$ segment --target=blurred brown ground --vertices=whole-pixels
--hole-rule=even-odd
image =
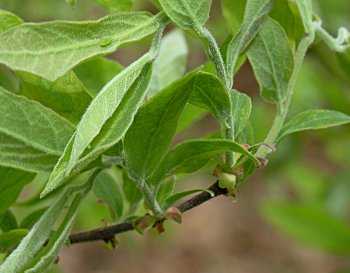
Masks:
[[[243,190],[237,203],[232,203],[232,199],[225,197],[220,197],[205,204],[185,214],[182,225],[170,223],[166,224],[167,232],[163,235],[157,235],[153,231],[144,236],[132,233],[119,236],[120,242],[119,248],[114,251],[107,250],[101,242],[78,245],[74,245],[63,250],[60,255],[59,268],[65,273],[110,273],[114,272],[137,273],[249,273],[331,273],[350,265],[350,261],[330,256],[322,252],[304,247],[285,237],[264,223],[256,209],[258,202],[266,197],[264,182],[261,177],[255,177]],[[198,176],[199,180],[206,179]]]

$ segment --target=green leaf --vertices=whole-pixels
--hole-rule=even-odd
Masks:
[[[289,41],[283,29],[277,22],[270,18],[264,23],[264,25],[249,49],[247,54],[254,71],[255,75],[260,86],[261,94],[264,99],[269,102],[280,104],[285,100],[287,93],[289,81],[293,71],[294,63],[294,59],[292,51],[290,47]]]
[[[231,33],[234,35],[237,33],[242,23],[244,16],[244,14],[246,7],[247,0],[222,0],[221,3],[222,8],[224,17],[227,24]]]
[[[344,254],[350,254],[350,226],[328,214],[324,208],[312,206],[304,204],[280,203],[272,202],[263,204],[262,211],[264,215],[269,221],[271,223],[285,233],[297,239],[298,240],[313,246],[333,253]]]
[[[22,171],[3,167],[0,167],[0,201],[1,199],[0,206],[0,214],[7,210],[7,208],[11,206],[17,199],[23,187],[34,179],[35,174]]]
[[[11,90],[11,92],[15,93],[19,93],[20,88],[20,84],[19,81],[14,72],[13,72],[5,66],[1,64],[0,65],[0,86],[1,86],[7,90]]]
[[[92,1],[105,8],[109,11],[112,12],[128,11],[132,10],[133,4],[133,0],[91,0]]]
[[[198,29],[205,24],[208,19],[212,1],[210,0],[159,0],[162,7],[171,20],[184,29]]]
[[[21,240],[27,235],[28,231],[28,229],[14,229],[1,234],[0,235],[0,252],[2,252],[5,250],[10,248],[11,247],[18,245]]]
[[[229,120],[231,107],[231,103],[230,98],[223,83],[215,76],[212,74],[204,72],[198,72],[197,76],[196,76],[193,90],[188,101],[192,104],[206,109],[210,112],[227,127],[229,127]]]
[[[55,155],[60,155],[64,149],[65,146],[74,131],[74,126],[57,114],[38,103],[30,100],[24,97],[13,94],[0,87],[0,113],[2,117],[0,120],[0,132],[10,136],[42,151]],[[35,130],[32,128],[35,124]]]
[[[235,136],[237,137],[245,127],[249,119],[252,107],[252,105],[250,97],[243,93],[237,92],[239,91],[233,90],[235,91],[230,92],[230,96],[232,105],[232,114],[234,129]]]
[[[27,144],[8,135],[0,132],[0,165],[14,168],[32,172],[50,172],[55,165],[59,157],[55,155],[53,155],[32,147],[32,146]]]
[[[214,194],[214,193],[208,190],[202,189],[192,189],[194,190],[189,190],[177,193],[173,195],[166,199],[163,205],[163,209],[165,210],[172,206],[174,203],[183,198],[189,195],[200,192],[205,192],[209,193],[213,198]]]
[[[143,181],[152,173],[163,157],[171,143],[176,130],[178,119],[190,95],[194,83],[195,73],[191,73],[164,89],[152,98],[140,108],[135,118],[133,123],[125,136],[124,144],[126,164],[130,178],[138,182]]]
[[[151,71],[151,67],[149,63],[152,59],[148,53],[141,58],[115,77],[112,81],[108,83],[90,105],[77,127],[77,132],[73,141],[72,151],[70,157],[67,168],[69,173],[85,150],[99,133],[103,127],[108,121],[112,116],[118,110],[118,115],[116,118],[125,123],[122,130],[118,130],[118,135],[115,142],[119,141],[132,121],[132,117],[126,120],[120,120],[120,115],[125,114],[118,109],[121,103],[123,98],[127,95],[131,96],[133,94],[128,94],[128,90],[135,86],[137,88],[141,85],[141,94],[136,98],[136,102],[132,101],[137,105],[139,105],[146,92],[149,82],[146,76],[146,84],[139,80],[141,76],[148,75]],[[127,109],[124,104],[121,105],[124,106],[121,110],[125,110]],[[104,140],[100,135],[100,143]],[[120,127],[120,124],[113,126],[115,127]],[[137,109],[133,104],[132,106],[136,108],[135,113]]]
[[[95,159],[102,153],[114,145],[122,138],[129,127],[146,93],[150,80],[152,69],[151,61],[153,57],[148,53],[124,70],[108,83],[92,102],[77,127],[77,132],[70,140],[67,145],[64,153],[57,164],[42,194],[44,195],[60,186],[75,167],[81,169]]]
[[[13,229],[17,229],[18,227],[17,221],[15,216],[12,212],[11,210],[6,210],[5,212],[0,215],[0,228],[4,233]]]
[[[142,103],[148,89],[149,84],[151,79],[152,69],[153,66],[151,64],[147,64],[141,71],[139,76],[135,80],[133,84],[130,88],[125,95],[118,108],[112,116],[106,123],[102,129],[99,135],[95,138],[91,144],[91,147],[87,151],[84,157],[88,157],[100,152],[102,152],[114,145],[118,143],[124,135],[132,123],[133,119]]]
[[[74,72],[78,77],[85,87],[90,96],[94,98],[102,89],[105,85],[124,69],[124,67],[115,61],[113,60],[102,57],[98,57],[100,58],[95,58],[89,61],[85,62],[74,68]]]
[[[343,113],[331,110],[315,109],[313,110],[309,110],[301,113],[297,115],[286,123],[282,129],[277,139],[277,141],[281,140],[284,137],[289,134],[306,130],[322,129],[331,127],[345,124],[350,123],[350,116]]]
[[[89,95],[85,91],[84,87],[75,74],[71,70],[63,76],[52,82],[30,73],[22,72],[17,72],[24,88],[23,94],[28,97],[39,102],[43,105],[53,110],[76,125],[90,103],[91,99]]]
[[[128,177],[127,173],[124,170],[123,175],[123,191],[126,198],[130,204],[135,204],[141,201],[143,197],[142,193],[141,192],[138,188],[136,183]]]
[[[314,35],[314,29],[312,24],[314,23],[312,21],[313,15],[312,0],[291,0],[289,1],[295,2],[298,8],[303,22],[304,28],[307,33],[311,35]]]
[[[246,125],[240,133],[238,134],[237,139],[238,142],[241,143],[252,145],[255,143],[255,139],[253,126],[252,125],[250,121],[248,121]]]
[[[164,36],[160,48],[159,54],[154,64],[154,70],[150,87],[148,94],[150,97],[154,95],[159,91],[169,85],[183,76],[185,72],[188,52],[188,47],[184,35],[182,31],[177,29]]]
[[[19,226],[21,228],[31,228],[39,219],[45,212],[48,208],[49,207],[45,207],[34,211],[27,215],[21,222]]]
[[[68,238],[76,218],[79,206],[81,202],[91,188],[91,180],[86,184],[90,185],[88,187],[81,191],[75,196],[68,209],[62,222],[58,228],[50,239],[48,243],[37,255],[26,267],[26,273],[31,273],[44,272],[54,261],[57,258],[58,252],[63,245],[67,242]]]
[[[273,8],[270,14],[271,18],[272,18],[278,22],[283,28],[285,32],[289,38],[291,44],[293,45],[292,48],[294,48],[297,41],[299,41],[304,33],[304,30],[300,18],[294,15],[290,6],[290,1],[280,0],[275,0]]]
[[[175,174],[184,172],[194,172],[203,166],[203,156],[209,158],[219,153],[231,151],[239,153],[253,160],[257,165],[259,162],[255,157],[241,145],[231,140],[215,139],[201,139],[199,140],[190,140],[177,145],[168,152],[155,172],[149,180],[153,184],[157,184],[166,177]]]
[[[157,190],[157,200],[160,205],[162,205],[165,201],[168,198],[172,195],[175,189],[176,184],[175,181],[175,177],[170,177],[170,178],[162,183]]]
[[[227,66],[228,74],[232,76],[234,72],[239,56],[244,52],[259,31],[267,17],[272,7],[272,0],[248,0],[247,2],[243,20],[243,22],[237,34],[231,41],[228,47],[227,58]]]
[[[7,11],[3,10],[0,9],[0,33],[1,33],[11,28],[21,24],[23,23],[23,20],[14,14]]]
[[[123,210],[123,197],[121,191],[113,174],[110,171],[106,171],[99,174],[95,181],[93,189],[95,196],[106,204],[107,204],[111,212],[112,218],[115,220],[122,216]]]
[[[66,187],[66,188],[55,202],[49,207],[23,240],[22,240],[20,244],[10,255],[4,262],[0,268],[0,273],[15,272],[21,272],[37,258],[39,253],[39,258],[42,257],[40,252],[47,241],[50,238],[51,232],[65,207],[70,201],[73,200],[70,204],[65,218],[61,223],[60,231],[64,232],[64,235],[68,235],[67,230],[68,228],[69,230],[74,219],[74,215],[81,200],[91,188],[93,182],[97,174],[96,170],[90,177],[88,181],[84,184]],[[53,235],[54,237],[49,242],[49,246],[44,249],[55,250],[58,248],[51,248],[52,244],[57,247],[60,247],[65,240],[60,240],[54,235],[61,234],[61,232],[57,232]],[[48,258],[52,259],[53,255]]]
[[[106,55],[115,51],[119,47],[127,43],[139,40],[155,32],[159,27],[159,21],[164,15],[152,16],[148,13],[142,12],[136,13],[121,13],[108,16],[96,21],[75,22],[55,21],[44,23],[26,23],[10,29],[0,34],[0,62],[10,67],[11,69],[29,72],[43,77],[53,81],[62,76],[69,70],[81,62],[96,56]]]
[[[196,122],[203,118],[207,113],[208,112],[204,109],[190,104],[186,104],[179,118],[178,124],[177,126],[176,133],[180,133],[188,128]]]

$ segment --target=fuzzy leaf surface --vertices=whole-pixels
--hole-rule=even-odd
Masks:
[[[84,151],[101,131],[106,122],[111,118],[121,103],[123,98],[134,83],[138,84],[136,81],[146,65],[149,66],[148,64],[151,59],[148,53],[141,58],[115,77],[112,81],[108,83],[95,99],[94,99],[85,113],[77,127],[76,135],[75,135],[68,165],[69,171],[73,168],[77,161]],[[143,87],[143,91],[145,91]]]
[[[124,44],[139,40],[155,32],[159,27],[159,16],[151,16],[149,13],[141,12],[135,13],[120,13],[104,17],[96,21],[70,22],[72,21],[56,21],[41,23],[26,23],[10,29],[0,34],[0,62],[8,66],[14,70],[24,71],[41,76],[49,80],[53,81],[62,76],[69,70],[81,62],[96,56],[106,55],[115,51]]]
[[[248,0],[246,6],[244,15],[243,22],[237,34],[231,41],[228,47],[227,58],[227,64],[228,74],[232,76],[233,74],[239,57],[245,50],[248,47],[259,31],[267,17],[272,7],[272,0]]]
[[[27,144],[8,135],[0,132],[0,165],[14,168],[19,169],[26,171],[33,172],[50,172],[55,165],[59,157],[57,155],[53,155],[32,147],[32,146]]]
[[[289,81],[293,71],[294,63],[294,59],[288,38],[283,29],[275,20],[268,18],[264,24],[264,25],[249,49],[247,53],[251,64],[260,87],[262,97],[269,102],[281,104],[285,100],[287,93]]]
[[[33,261],[42,250],[50,235],[53,228],[64,208],[69,202],[71,200],[73,200],[86,193],[90,188],[95,177],[95,172],[86,183],[76,186],[70,186],[65,189],[59,197],[45,212],[32,228],[16,249],[9,255],[0,268],[0,273],[16,272],[23,272]],[[67,215],[71,214],[69,208],[66,214]],[[50,240],[50,244],[55,243],[55,240]],[[70,206],[74,205],[74,201]],[[72,219],[73,217],[68,218]]]
[[[118,142],[124,135],[131,124],[136,113],[147,91],[152,71],[152,66],[149,62],[153,59],[148,53],[135,62],[114,78],[105,86],[92,102],[78,125],[76,134],[70,139],[63,154],[55,167],[43,193],[44,194],[55,189],[67,180],[72,170],[76,167],[81,169],[99,156],[103,152]]]
[[[350,116],[340,112],[331,110],[317,109],[313,109],[315,110],[310,110],[300,113],[286,123],[279,134],[278,141],[287,135],[297,132],[308,130],[322,129],[345,124],[350,123]]]
[[[171,19],[173,21],[183,29],[194,29],[199,27],[205,24],[208,19],[212,1],[210,0],[159,0],[162,7],[166,13]]]
[[[24,97],[13,94],[0,87],[0,113],[1,117],[0,122],[0,132],[10,136],[35,148],[48,153],[56,155],[60,155],[73,132],[74,132],[74,126],[56,113],[36,102],[28,99]]]
[[[73,199],[68,208],[63,219],[58,228],[54,233],[50,239],[48,244],[43,248],[40,251],[36,256],[26,267],[25,273],[31,273],[44,272],[54,261],[57,257],[58,253],[60,249],[66,242],[70,233],[76,218],[78,211],[79,205],[86,195],[91,189],[92,183],[96,176],[93,174],[83,187],[75,192]]]

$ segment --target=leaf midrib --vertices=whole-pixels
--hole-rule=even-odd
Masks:
[[[35,56],[39,54],[55,54],[53,53],[59,54],[66,51],[83,47],[86,48],[94,46],[104,40],[102,39],[111,38],[115,40],[110,43],[114,43],[113,48],[100,46],[107,49],[101,51],[107,51],[112,50],[118,47],[122,43],[122,39],[133,33],[137,32],[141,29],[153,24],[153,23],[157,21],[155,17],[150,17],[147,23],[139,25],[131,30],[122,33],[118,35],[105,37],[106,38],[90,40],[85,42],[80,42],[72,44],[72,46],[67,46],[57,47],[50,49],[43,50],[37,51],[28,51],[24,50],[20,51],[5,51],[3,49],[0,53],[0,56],[8,54],[15,55],[27,55],[25,56],[31,55]],[[115,43],[118,41],[119,43]]]

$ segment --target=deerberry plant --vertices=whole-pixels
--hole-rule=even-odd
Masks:
[[[159,13],[131,12],[132,0],[114,1],[93,0],[113,13],[96,21],[55,21],[39,23],[27,23],[12,13],[0,9],[0,199],[0,247],[4,258],[0,272],[43,272],[51,265],[61,247],[68,243],[97,240],[113,243],[115,233],[134,229],[142,233],[151,226],[163,231],[162,224],[167,218],[181,223],[181,213],[218,194],[235,195],[240,184],[247,180],[256,170],[267,164],[267,156],[285,136],[299,131],[323,128],[349,123],[350,116],[333,110],[312,109],[292,117],[287,116],[297,76],[306,54],[316,37],[327,44],[331,50],[344,54],[350,54],[349,33],[345,28],[340,28],[338,37],[334,38],[323,28],[321,19],[313,12],[311,0],[222,0],[222,7],[230,32],[221,47],[205,25],[209,18],[212,0],[161,0],[152,2],[159,9]],[[261,99],[276,106],[275,118],[264,143],[255,143],[250,118],[252,103],[250,97],[233,88],[235,72],[249,60],[260,88]],[[103,228],[70,236],[79,207],[89,192],[93,192],[97,198],[108,204],[115,226]],[[173,145],[174,137],[208,111],[222,127],[219,132]],[[217,177],[217,182],[207,190],[197,189],[181,192],[175,192],[174,182],[178,174],[193,173],[205,167]],[[153,36],[148,52],[125,68],[116,62],[103,57],[116,51],[121,47],[140,40],[148,36]],[[46,182],[39,194],[19,203],[32,211],[19,225],[10,208],[16,201],[23,187],[32,181],[36,183]],[[185,75],[187,48],[184,32],[202,44],[209,61]],[[190,203],[174,206],[181,198],[203,191]],[[50,206],[38,209],[36,205],[46,199]],[[165,34],[168,25],[177,27]]]

